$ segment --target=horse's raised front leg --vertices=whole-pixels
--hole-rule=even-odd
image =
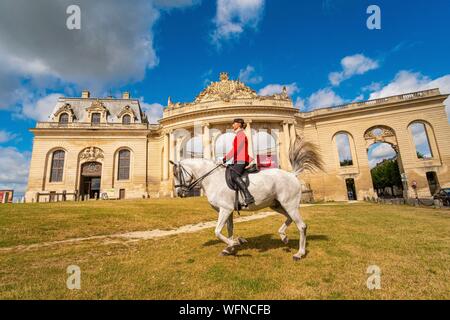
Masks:
[[[286,232],[287,228],[290,226],[293,221],[289,216],[283,224],[278,231],[279,234],[281,239],[284,244],[288,244],[289,240],[287,235]]]
[[[279,234],[281,239],[284,244],[288,244],[289,240],[287,235],[286,232],[287,228],[291,225],[292,221],[292,220],[288,213],[287,212],[281,205],[278,204],[273,206],[272,205],[271,209],[279,213],[280,213],[286,217],[286,221],[284,222],[278,231]]]
[[[223,255],[227,255],[234,254],[236,251],[235,246],[239,244],[239,243],[222,235],[222,230],[229,219],[229,218],[233,211],[221,208],[219,214],[219,216],[215,232],[216,237],[227,244],[227,248],[221,252]]]

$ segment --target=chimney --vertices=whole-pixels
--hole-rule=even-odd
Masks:
[[[90,98],[90,92],[87,90],[83,90],[82,93],[82,98],[86,99]]]
[[[130,93],[128,92],[123,92],[122,97],[122,99],[130,99]]]

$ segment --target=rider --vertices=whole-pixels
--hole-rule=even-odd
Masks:
[[[231,166],[231,177],[233,181],[239,188],[243,192],[244,196],[244,201],[247,206],[255,202],[254,197],[250,193],[248,189],[246,184],[241,177],[244,172],[246,168],[253,159],[251,159],[248,153],[248,140],[245,134],[244,130],[247,126],[243,119],[235,119],[233,122],[232,127],[236,135],[233,142],[233,147],[227,155],[223,159],[224,164],[233,157],[233,163]]]

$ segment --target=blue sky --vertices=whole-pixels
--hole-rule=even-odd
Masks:
[[[286,84],[298,108],[303,110],[425,89],[438,86],[444,92],[450,92],[449,23],[450,4],[448,0],[410,1],[315,0],[311,1],[273,0],[175,0],[88,1],[43,0],[36,4],[23,0],[4,0],[0,6],[0,116],[0,164],[4,173],[0,174],[0,187],[24,188],[33,136],[27,131],[38,120],[45,120],[59,95],[79,96],[82,89],[90,89],[96,96],[117,95],[127,90],[135,97],[141,99],[144,109],[155,122],[170,95],[173,101],[192,101],[208,82],[217,79],[219,72],[227,70],[232,78],[240,78],[262,94],[272,94]],[[81,30],[67,30],[65,10],[69,4],[78,4],[81,9]],[[367,6],[377,4],[381,10],[381,30],[369,30],[366,26]]]

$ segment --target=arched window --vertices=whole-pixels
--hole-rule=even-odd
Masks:
[[[343,167],[348,166],[352,166],[353,162],[351,150],[349,135],[345,133],[340,133],[336,135],[335,140],[338,151],[339,157],[340,166]]]
[[[432,154],[430,145],[426,128],[425,124],[421,122],[415,122],[410,125],[412,137],[415,144],[416,150],[416,154],[418,159],[428,159],[433,157]]]
[[[253,145],[259,168],[265,168],[263,169],[272,168],[279,168],[278,163],[276,142],[275,138],[270,134],[266,131],[262,130],[258,132],[254,130],[252,132]]]
[[[131,116],[129,115],[124,115],[122,118],[122,124],[127,125],[129,125],[131,122]]]
[[[91,118],[91,124],[97,125],[95,124],[100,124],[101,116],[101,114],[99,113],[92,113]]]
[[[121,150],[120,152],[119,150],[118,167],[118,180],[129,180],[130,174],[130,156],[131,154],[129,150]]]
[[[62,182],[63,180],[64,161],[65,157],[65,152],[62,150],[58,150],[54,152],[53,152],[51,165],[50,182]]]
[[[68,113],[62,113],[59,118],[59,123],[62,124],[68,124],[69,120],[69,116]]]

